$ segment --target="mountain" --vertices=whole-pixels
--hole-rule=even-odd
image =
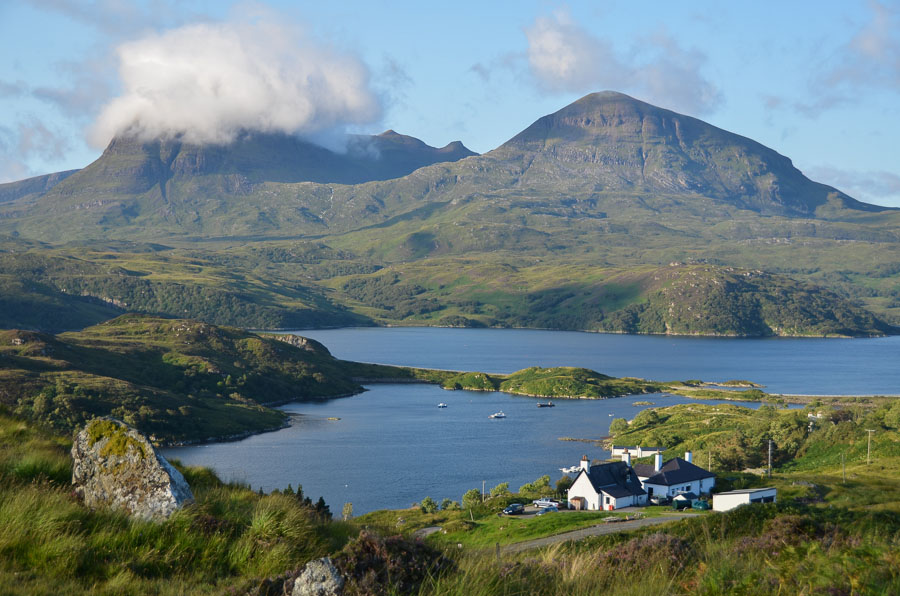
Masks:
[[[541,118],[490,154],[490,158],[521,164],[522,172],[517,185],[535,188],[547,187],[564,181],[569,189],[634,192],[645,194],[692,194],[721,200],[742,208],[768,214],[808,216],[831,200],[846,208],[865,211],[881,211],[885,209],[859,202],[833,188],[811,181],[792,165],[791,160],[756,142],[710,125],[700,120],[651,105],[620,93],[606,91],[586,96],[556,112]]]
[[[31,195],[41,195],[45,193],[62,181],[80,170],[74,169],[30,178],[10,183],[0,184],[0,203],[9,202]]]
[[[785,156],[744,137],[615,92],[594,93],[542,118],[493,151],[475,156],[458,142],[439,149],[391,131],[372,137],[350,137],[341,154],[287,135],[246,134],[231,145],[205,146],[116,138],[97,161],[60,181],[30,182],[36,191],[22,194],[22,182],[0,188],[10,199],[0,204],[0,256],[0,276],[14,292],[20,312],[32,287],[36,298],[63,306],[71,300],[54,292],[142,312],[196,317],[218,323],[259,327],[385,322],[530,326],[657,333],[790,334],[874,335],[891,327],[858,311],[861,305],[896,323],[900,316],[900,211],[859,202],[831,187],[807,179]],[[663,268],[672,262],[779,274],[773,283],[719,283],[734,291],[718,297],[714,283],[689,300],[694,311],[710,315],[708,325],[689,321],[653,301],[661,290],[648,282],[621,291],[598,282],[605,277]],[[494,293],[471,299],[463,289],[484,272],[497,277],[479,281]],[[521,284],[513,293],[494,282],[514,278]],[[808,313],[794,308],[803,297],[816,297]],[[25,251],[17,248],[26,238],[48,243]],[[94,267],[92,275],[69,274],[88,262]],[[129,249],[137,241],[166,250]],[[93,305],[85,320],[103,315]],[[55,265],[29,266],[49,257]],[[830,293],[809,291],[823,285]]]

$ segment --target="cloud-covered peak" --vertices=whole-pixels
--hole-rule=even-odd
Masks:
[[[243,131],[277,132],[315,136],[378,120],[382,107],[370,84],[369,71],[360,59],[313,39],[302,31],[272,23],[238,24],[192,24],[123,44],[117,50],[123,93],[104,107],[91,130],[91,142],[102,147],[117,135],[134,136],[143,140],[178,137],[189,143],[228,143]]]

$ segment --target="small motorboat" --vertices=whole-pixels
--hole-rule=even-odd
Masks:
[[[447,408],[448,406],[446,403],[442,402],[437,405],[438,408]]]
[[[506,415],[501,411],[500,411],[490,415],[489,416],[490,419],[495,419],[506,418]]]
[[[537,403],[537,407],[540,408],[555,407],[555,405],[551,400],[550,402],[544,403],[541,402]]]

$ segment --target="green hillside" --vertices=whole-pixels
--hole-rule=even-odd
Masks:
[[[360,372],[351,365],[334,359],[318,342],[306,341],[300,347],[234,329],[219,327],[193,320],[164,319],[147,316],[126,315],[81,331],[56,336],[17,330],[0,331],[0,403],[59,430],[70,431],[95,416],[113,415],[163,442],[207,439],[277,428],[285,423],[285,414],[265,406],[296,400],[327,398],[351,394],[363,390],[352,378]]]

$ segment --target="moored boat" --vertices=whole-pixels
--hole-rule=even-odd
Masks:
[[[505,417],[507,416],[501,411],[500,411],[493,414],[489,415],[489,418],[494,419],[506,418]]]
[[[550,402],[544,403],[540,402],[536,404],[538,408],[555,407],[555,405],[551,400]]]
[[[448,407],[446,403],[442,402],[437,405],[438,408],[446,408]]]

